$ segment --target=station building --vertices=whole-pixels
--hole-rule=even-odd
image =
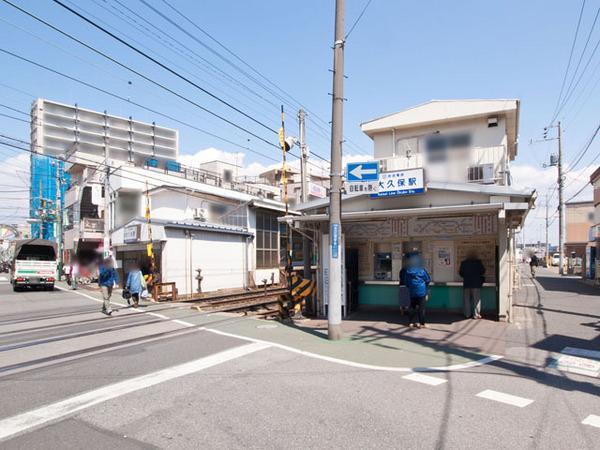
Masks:
[[[486,268],[482,299],[482,312],[486,317],[506,321],[511,319],[512,299],[517,263],[515,256],[515,231],[520,228],[535,199],[535,191],[517,189],[511,185],[510,164],[516,157],[518,144],[519,100],[473,100],[433,101],[363,123],[361,128],[374,142],[373,159],[379,163],[379,175],[375,185],[345,183],[346,194],[342,196],[342,230],[340,241],[343,270],[343,315],[361,309],[386,307],[397,308],[399,276],[405,253],[420,251],[433,280],[428,308],[449,311],[461,311],[463,300],[462,281],[458,273],[460,264],[470,252],[475,252]],[[299,217],[287,217],[288,221],[301,230],[314,231],[317,237],[319,265],[317,307],[321,314],[327,313],[329,243],[328,228],[328,198],[299,205],[296,209],[304,214]]]

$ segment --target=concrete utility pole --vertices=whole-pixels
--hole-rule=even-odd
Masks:
[[[331,182],[329,212],[329,254],[328,337],[332,340],[338,340],[342,338],[341,318],[342,308],[342,284],[340,239],[341,235],[341,195],[342,181],[341,176],[342,166],[343,114],[344,47],[345,32],[344,21],[345,0],[336,0],[333,77],[332,106],[331,151]]]
[[[549,222],[549,202],[550,198],[549,191],[547,191],[545,198],[546,199],[545,210],[545,256],[546,266],[549,266],[550,262],[548,252],[549,254],[548,228]]]
[[[55,161],[56,167],[56,202],[57,228],[56,235],[58,255],[58,269],[57,280],[61,280],[63,268],[63,219],[62,196],[61,190],[62,186],[62,174],[61,161],[57,160]]]
[[[564,190],[562,159],[563,161],[562,148],[562,134],[561,123],[559,120],[557,124],[558,132],[558,160],[557,164],[558,172],[558,198],[559,204],[558,208],[559,218],[559,256],[560,260],[559,265],[559,274],[564,276],[564,252],[565,230],[565,214],[563,190]]]
[[[309,175],[307,163],[308,163],[308,153],[305,141],[305,111],[301,108],[298,113],[299,125],[299,142],[301,153],[301,202],[305,204],[308,200],[308,191]],[[302,244],[303,264],[303,279],[312,279],[311,264],[311,243],[307,237],[303,236]]]
[[[110,173],[109,145],[108,140],[108,120],[106,112],[104,110],[104,156],[106,167],[106,172],[104,180],[104,215],[103,250],[104,252],[103,259],[110,258],[110,227],[109,206],[110,208],[109,199],[109,189],[110,185],[109,181]]]

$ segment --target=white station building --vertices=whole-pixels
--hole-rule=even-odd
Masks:
[[[510,320],[512,316],[512,293],[516,267],[514,234],[521,226],[535,199],[535,191],[517,189],[511,186],[510,163],[516,158],[520,107],[519,100],[436,100],[361,124],[362,131],[374,141],[373,160],[379,163],[379,172],[374,183],[346,183],[346,193],[342,198],[342,233],[339,240],[343,265],[343,315],[360,308],[398,307],[398,283],[404,253],[420,251],[433,280],[428,308],[449,311],[462,311],[462,281],[458,274],[460,263],[473,250],[482,261],[486,270],[482,299],[483,315],[498,320]],[[317,309],[325,315],[327,308],[329,242],[328,229],[328,198],[297,206],[304,216],[287,218],[297,228],[316,231],[320,251],[319,258]]]

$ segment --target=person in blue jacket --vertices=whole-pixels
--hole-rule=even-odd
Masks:
[[[401,283],[408,288],[410,297],[409,320],[409,327],[415,327],[419,328],[426,327],[425,322],[425,306],[427,299],[428,286],[431,281],[430,277],[427,271],[423,266],[422,259],[418,253],[407,254],[407,266],[400,272]],[[418,323],[414,322],[415,315],[418,315]]]
[[[117,285],[119,280],[118,273],[115,268],[111,258],[107,258],[100,267],[99,271],[98,282],[102,292],[103,300],[102,313],[110,316],[113,312],[110,306],[110,300],[114,286]]]
[[[129,273],[128,274],[125,288],[130,292],[134,305],[134,307],[138,307],[139,303],[140,296],[144,289],[146,289],[146,282],[142,272],[137,265],[133,265]]]

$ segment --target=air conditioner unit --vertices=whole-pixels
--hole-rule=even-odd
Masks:
[[[468,168],[468,182],[474,182],[484,184],[491,184],[495,183],[494,169],[494,165],[490,163],[491,164],[484,164],[473,166]]]
[[[208,210],[205,208],[194,208],[193,211],[193,216],[194,220],[197,220],[205,222],[208,218]]]

